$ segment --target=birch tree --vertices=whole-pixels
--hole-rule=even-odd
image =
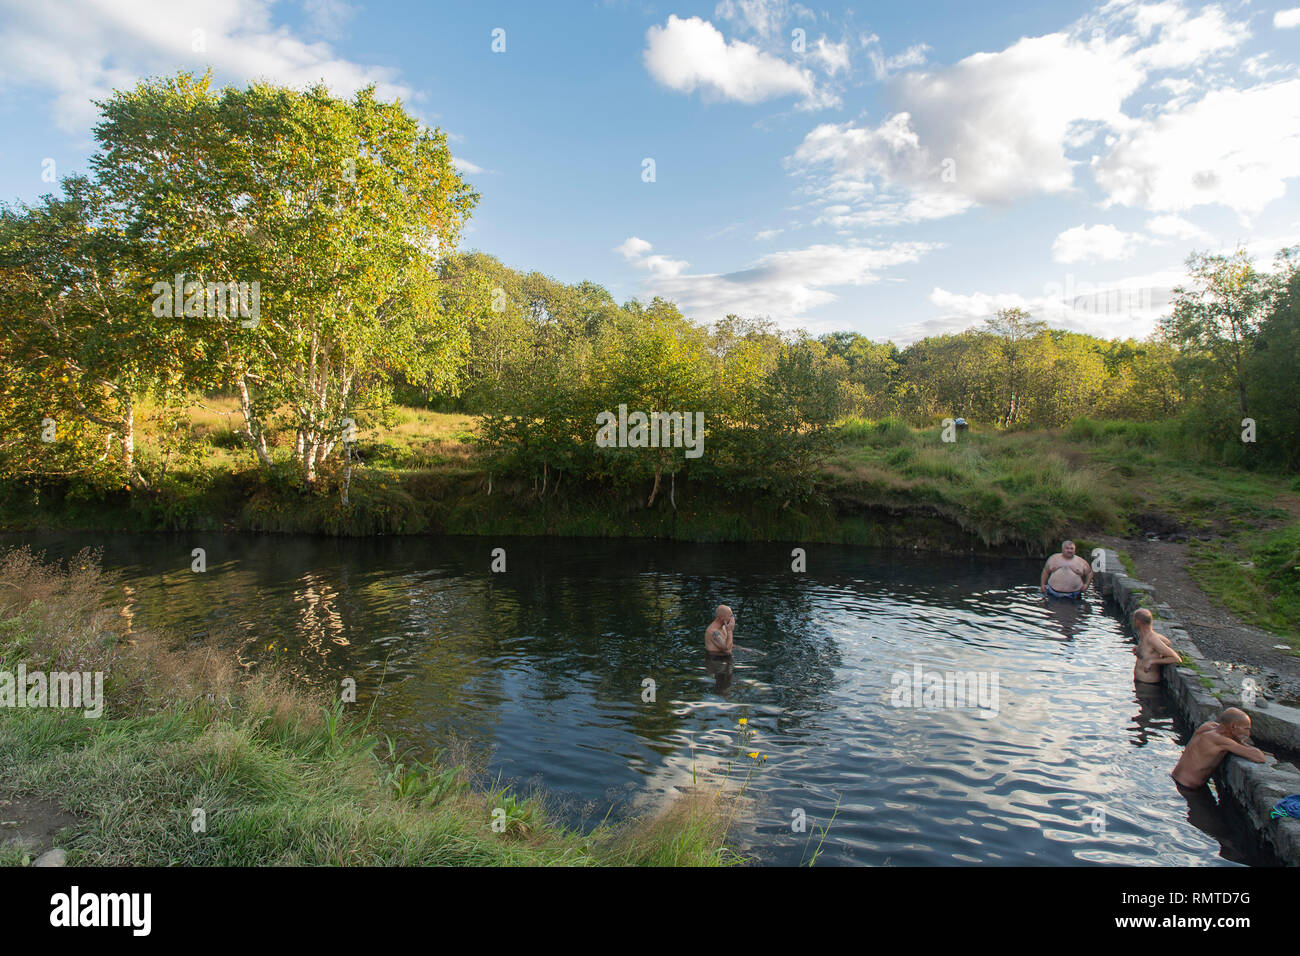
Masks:
[[[239,398],[245,435],[262,464],[271,464],[268,436],[281,416],[293,434],[292,455],[305,482],[312,483],[358,417],[387,405],[396,374],[418,387],[452,388],[467,341],[466,320],[443,310],[436,267],[440,256],[452,250],[478,195],[456,174],[443,132],[424,127],[398,103],[381,103],[370,86],[344,101],[320,86],[298,91],[261,83],[214,92],[207,78],[183,74],[116,93],[101,106],[105,118],[95,131],[102,147],[91,162],[109,195],[125,210],[127,231],[143,248],[154,281],[182,285],[186,314],[207,320],[194,345],[196,364],[217,369],[219,380]],[[206,292],[213,283],[237,283],[240,309],[221,309]]]

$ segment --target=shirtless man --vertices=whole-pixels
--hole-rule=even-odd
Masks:
[[[730,608],[725,605],[719,605],[715,611],[715,617],[706,630],[705,643],[705,648],[711,657],[717,659],[730,658],[734,647],[733,633],[736,620]]]
[[[1267,758],[1263,751],[1244,743],[1250,734],[1251,724],[1249,716],[1238,708],[1230,707],[1223,711],[1218,722],[1206,722],[1196,730],[1171,774],[1178,785],[1193,790],[1204,786],[1227,754],[1233,753],[1257,763],[1265,763]]]
[[[1134,613],[1133,622],[1138,635],[1135,651],[1136,658],[1134,676],[1137,682],[1159,684],[1162,678],[1162,666],[1182,664],[1182,658],[1174,648],[1168,638],[1153,630],[1153,615],[1145,608],[1140,608]]]
[[[1044,566],[1040,579],[1040,590],[1046,595],[1063,598],[1078,598],[1089,587],[1093,576],[1093,571],[1090,563],[1076,554],[1076,548],[1073,541],[1066,540],[1062,543],[1061,552],[1048,558]]]

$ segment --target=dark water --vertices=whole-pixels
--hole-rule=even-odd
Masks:
[[[251,667],[281,667],[314,684],[356,678],[361,708],[377,698],[380,728],[426,757],[450,742],[489,755],[486,771],[525,790],[540,786],[566,822],[589,825],[651,807],[677,786],[748,779],[734,841],[763,863],[807,863],[839,802],[818,862],[828,864],[1261,864],[1235,810],[1187,805],[1168,776],[1186,736],[1163,697],[1135,691],[1131,643],[1097,598],[1081,607],[1039,598],[1036,561],[905,556],[859,548],[811,545],[805,574],[791,571],[790,546],[433,537],[359,540],[188,534],[180,536],[5,536],[0,545],[27,542],[63,558],[83,546],[102,547],[105,566],[124,575],[123,605],[135,626],[162,625],[194,639],[221,642]],[[737,642],[759,653],[738,652],[732,668],[707,663],[702,652],[703,629],[720,601],[738,612]],[[910,707],[901,692],[958,672],[984,676],[984,696],[919,695]],[[491,574],[492,548],[505,548],[507,571]],[[207,573],[190,570],[195,547],[206,549]]]

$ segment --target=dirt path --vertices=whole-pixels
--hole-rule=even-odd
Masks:
[[[1276,646],[1284,643],[1280,638],[1244,624],[1231,612],[1213,604],[1187,572],[1188,547],[1186,543],[1138,538],[1098,537],[1099,542],[1112,549],[1126,551],[1138,566],[1128,569],[1132,576],[1156,587],[1158,602],[1170,605],[1194,642],[1208,658],[1226,663],[1244,664],[1263,669],[1273,674],[1271,693],[1291,699],[1300,698],[1300,656]]]
[[[33,859],[53,847],[53,839],[61,830],[78,822],[77,816],[63,810],[53,801],[35,797],[0,798],[0,843],[18,842],[27,850]]]

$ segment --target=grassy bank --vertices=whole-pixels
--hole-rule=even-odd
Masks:
[[[814,496],[804,501],[767,500],[684,478],[652,508],[644,507],[649,488],[609,487],[567,477],[556,483],[491,475],[474,438],[475,418],[402,408],[383,427],[363,431],[345,505],[337,474],[314,491],[304,490],[287,468],[257,469],[232,428],[233,404],[216,401],[192,414],[186,452],[152,493],[108,492],[55,482],[0,489],[0,525],[9,530],[59,528],[106,531],[219,530],[346,535],[436,533],[668,538],[697,541],[771,540],[840,543],[936,550],[1044,554],[1066,536],[1085,540],[1092,534],[1134,536],[1149,532],[1185,534],[1197,544],[1192,572],[1210,595],[1267,630],[1300,632],[1300,610],[1292,596],[1297,564],[1296,536],[1283,533],[1300,515],[1300,488],[1293,477],[1210,464],[1175,423],[1098,422],[1082,419],[1062,430],[959,433],[956,443],[941,442],[939,428],[914,429],[899,421],[845,421],[838,428],[836,450],[820,471]],[[145,427],[140,454],[161,458],[161,443]],[[289,435],[276,436],[283,456]]]
[[[77,671],[104,672],[104,715],[88,720],[81,710],[0,708],[0,795],[20,808],[26,801],[57,805],[78,819],[58,840],[75,865],[722,865],[740,861],[724,844],[738,804],[734,796],[698,789],[655,816],[585,833],[565,829],[548,818],[545,796],[473,787],[470,773],[459,763],[427,765],[403,760],[400,743],[376,737],[364,712],[327,702],[275,676],[247,676],[213,648],[181,647],[146,631],[127,644],[116,637],[117,617],[101,603],[109,584],[90,555],[82,554],[65,571],[41,565],[25,551],[10,551],[0,561],[0,671]],[[19,841],[0,844],[0,864],[17,865],[30,859],[34,848]],[[504,830],[493,831],[494,813]]]
[[[1270,533],[1238,535],[1231,542],[1195,542],[1189,570],[1204,590],[1240,617],[1276,634],[1286,636],[1300,652],[1300,527],[1292,525]]]

